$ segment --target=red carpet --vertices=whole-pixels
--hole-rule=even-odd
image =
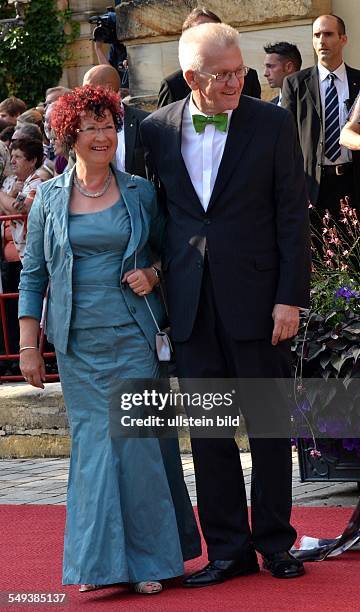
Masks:
[[[183,589],[179,580],[168,582],[162,595],[146,597],[130,593],[126,587],[109,588],[91,593],[80,594],[76,587],[61,587],[62,540],[65,514],[65,507],[32,505],[22,506],[0,505],[0,592],[43,593],[67,593],[67,605],[29,604],[25,606],[18,604],[7,606],[0,599],[0,611],[26,610],[36,612],[74,611],[85,610],[91,612],[133,611],[138,612],[232,612],[327,611],[335,608],[337,612],[354,612],[359,609],[360,591],[360,552],[353,552],[329,561],[306,565],[307,572],[304,577],[292,580],[277,580],[265,572],[245,578],[237,578],[220,585],[203,589]],[[322,537],[332,537],[339,534],[350,516],[352,509],[332,508],[306,508],[294,508],[293,522],[299,534]],[[187,573],[201,567],[207,562],[205,557],[186,564]]]

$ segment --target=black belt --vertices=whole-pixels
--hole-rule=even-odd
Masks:
[[[352,172],[353,165],[351,161],[349,163],[333,165],[322,165],[321,167],[321,171],[323,176],[342,176],[351,172]]]

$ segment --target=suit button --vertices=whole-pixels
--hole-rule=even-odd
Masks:
[[[131,306],[130,309],[131,313],[134,313],[132,314],[136,313],[136,308],[135,306]]]
[[[202,261],[200,260],[198,261],[197,262],[197,266],[198,268],[202,268]]]
[[[210,225],[211,224],[211,220],[210,219],[206,219],[205,221],[205,225]]]

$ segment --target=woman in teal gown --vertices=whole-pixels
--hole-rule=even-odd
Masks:
[[[85,86],[60,99],[52,115],[52,123],[58,138],[75,149],[77,162],[72,171],[42,185],[34,202],[29,218],[27,244],[20,284],[19,312],[21,335],[21,370],[30,384],[43,388],[44,363],[37,349],[37,337],[44,295],[49,282],[47,310],[47,337],[55,346],[63,392],[71,429],[72,444],[68,491],[63,567],[63,584],[82,584],[82,590],[122,582],[133,584],[137,592],[150,594],[162,590],[160,580],[183,575],[183,560],[200,554],[199,537],[180,467],[177,440],[165,440],[160,444],[157,438],[137,438],[114,434],[111,424],[112,411],[120,411],[121,381],[159,378],[162,372],[154,350],[156,328],[144,299],[145,295],[159,325],[163,324],[163,307],[156,292],[158,278],[151,266],[154,252],[160,251],[164,220],[158,207],[153,186],[143,179],[114,171],[109,165],[117,146],[116,130],[120,125],[119,100],[110,90]]]

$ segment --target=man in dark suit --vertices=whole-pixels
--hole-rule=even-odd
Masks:
[[[349,67],[343,63],[343,49],[347,41],[344,20],[334,15],[322,15],[313,23],[313,45],[318,58],[318,64],[288,77],[284,80],[282,95],[282,106],[292,112],[296,123],[300,143],[303,153],[309,198],[321,216],[327,208],[336,219],[340,209],[340,199],[349,196],[353,200],[354,192],[354,166],[351,152],[339,144],[340,130],[347,120],[348,112],[359,90],[360,84],[360,71]]]
[[[168,294],[169,310],[178,374],[181,379],[216,379],[237,378],[287,378],[290,371],[290,338],[297,333],[300,307],[309,307],[309,280],[308,215],[302,159],[291,115],[276,106],[241,95],[245,73],[237,31],[227,25],[208,23],[186,30],[180,39],[179,50],[180,63],[192,93],[188,98],[156,111],[142,123],[141,129],[149,175],[159,182],[168,213],[163,269]],[[303,574],[303,566],[288,553],[297,535],[290,523],[291,503],[291,441],[279,435],[276,439],[252,438],[250,442],[253,462],[252,511],[252,531],[249,526],[244,482],[238,448],[233,438],[192,438],[192,446],[197,488],[199,515],[208,550],[209,565],[184,581],[190,587],[212,585],[233,577],[259,571],[255,549],[263,554],[265,565],[275,577],[295,577]],[[241,406],[246,418],[260,412],[255,400]],[[267,401],[259,407],[272,412],[272,405]],[[241,380],[237,382],[241,394],[243,388]]]
[[[158,108],[165,106],[173,102],[181,100],[187,97],[191,90],[183,76],[182,70],[180,69],[166,77],[161,83],[158,98]],[[188,15],[183,24],[182,31],[183,32],[192,27],[206,23],[221,23],[221,19],[214,13],[203,7],[204,8],[196,8]],[[250,68],[244,79],[243,94],[261,99],[261,87],[256,70]]]
[[[277,88],[280,90],[279,95],[272,99],[271,102],[281,107],[281,94],[283,82],[285,77],[298,71],[301,69],[302,60],[300,52],[296,45],[286,42],[280,42],[273,44],[268,44],[263,47],[266,54],[264,62],[264,76],[267,80],[269,85],[272,89]]]
[[[123,128],[118,135],[118,145],[116,155],[114,162],[117,169],[146,178],[143,148],[141,142],[139,128],[141,122],[149,113],[129,105],[122,102],[124,113],[124,121]],[[84,76],[82,85],[103,86],[108,87],[119,93],[121,85],[119,75],[117,70],[108,64],[101,64],[90,69]]]

